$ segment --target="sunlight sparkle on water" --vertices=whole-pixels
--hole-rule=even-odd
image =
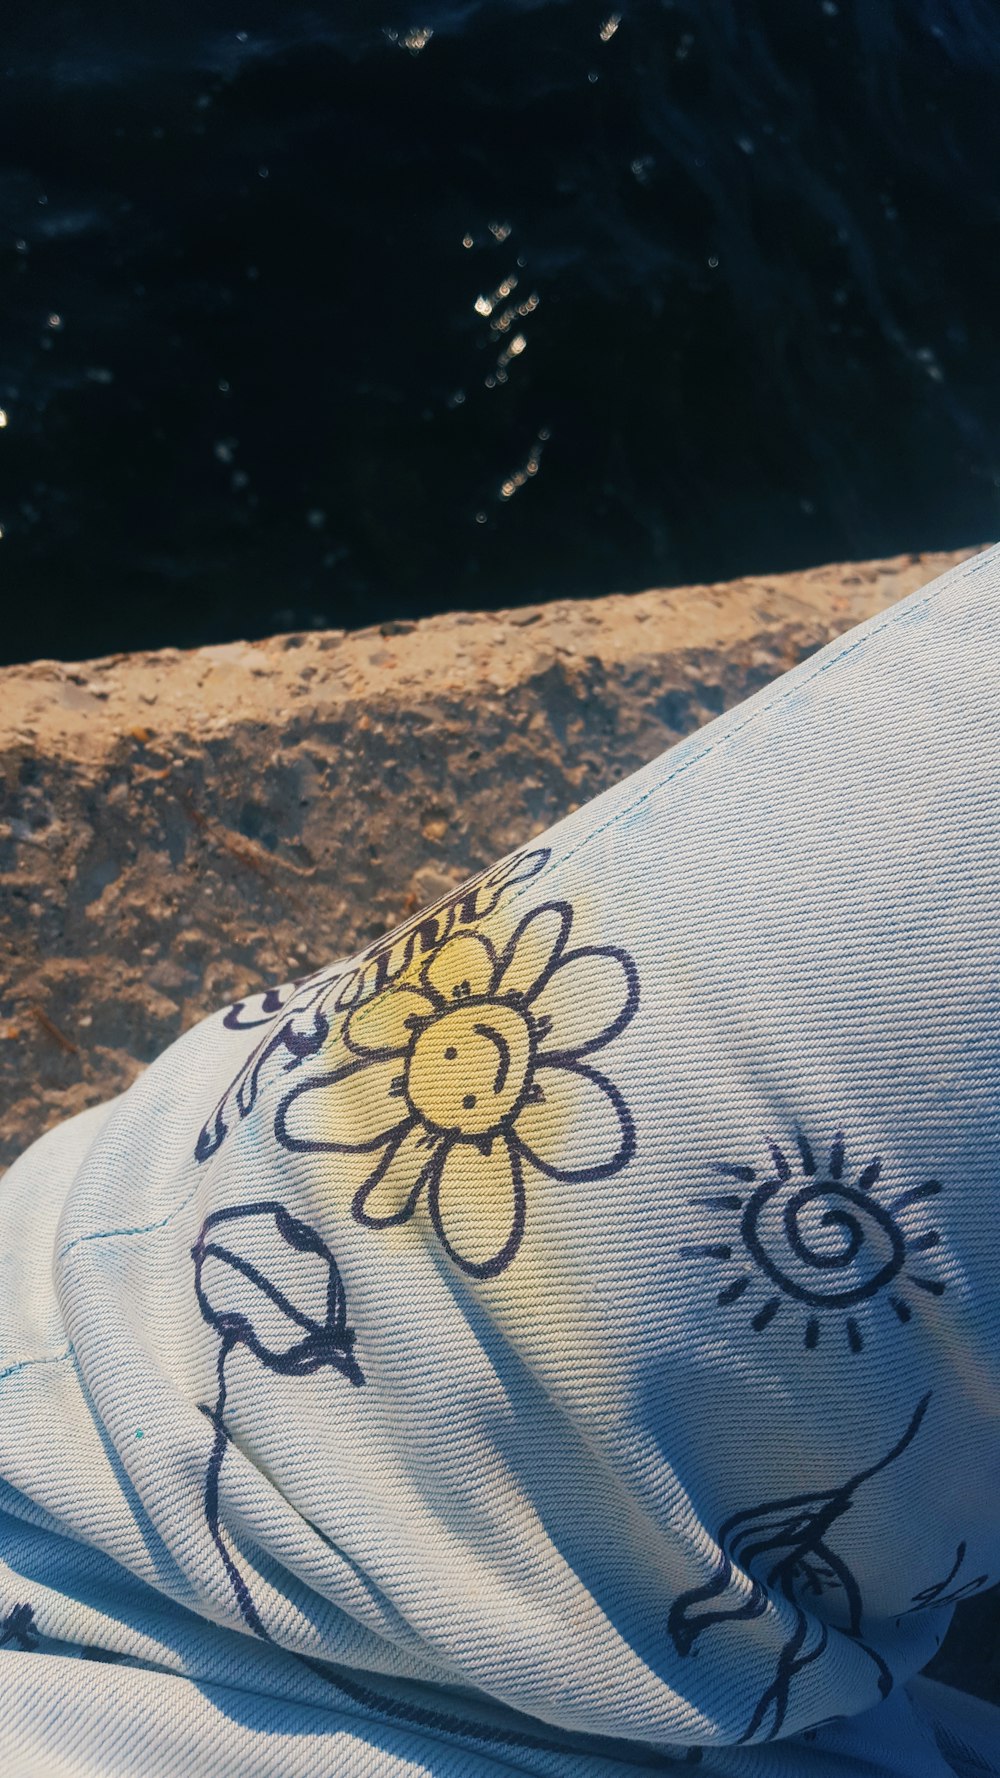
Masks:
[[[493,315],[494,309],[513,292],[518,283],[517,275],[512,273],[507,275],[490,296],[480,294],[476,299],[473,306],[476,312],[485,318]],[[499,323],[494,323],[495,327],[499,327]],[[515,311],[510,311],[511,317]],[[537,297],[535,301],[537,307]]]
[[[509,501],[513,496],[529,479],[537,475],[544,446],[550,435],[548,428],[541,428],[523,465],[514,471],[502,482],[499,492],[502,501]]]

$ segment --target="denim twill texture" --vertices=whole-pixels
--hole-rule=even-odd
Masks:
[[[613,1774],[698,1769],[730,1778],[931,1778],[999,1768],[997,1714],[914,1677],[939,1647],[955,1604],[1000,1577],[1000,1299],[998,1053],[1000,552],[992,550],[859,627],[359,956],[225,1009],[177,1041],[124,1096],[42,1137],[0,1184],[0,1762],[5,1772],[321,1775]]]

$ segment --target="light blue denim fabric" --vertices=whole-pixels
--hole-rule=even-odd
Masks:
[[[122,1098],[48,1134],[0,1184],[0,1768],[5,1774],[176,1773],[476,1777],[505,1771],[586,1778],[693,1768],[720,1778],[930,1778],[999,1769],[1000,1715],[914,1678],[939,1647],[955,1604],[1000,1577],[1000,1113],[997,1064],[1000,1033],[1000,551],[990,551],[859,627],[360,956],[224,1010],[177,1041]]]

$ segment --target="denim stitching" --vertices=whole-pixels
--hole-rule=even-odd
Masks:
[[[19,1360],[0,1371],[0,1382],[30,1367],[41,1364],[50,1364],[62,1362],[73,1355],[73,1348],[71,1342],[62,1353],[50,1355],[43,1355]]]
[[[56,1257],[56,1263],[61,1262],[69,1252],[80,1245],[96,1240],[100,1240],[123,1236],[142,1235],[163,1228],[191,1202],[197,1191],[197,1185],[192,1188],[187,1196],[162,1218],[150,1224],[104,1230],[94,1231],[72,1238],[59,1251]]]

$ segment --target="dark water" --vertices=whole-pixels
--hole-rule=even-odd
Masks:
[[[85,654],[501,604],[985,540],[1000,532],[1000,252],[996,122],[1000,102],[1000,8],[991,0],[643,0],[596,7],[583,0],[381,0],[38,4],[9,10],[0,47],[0,401],[2,659]]]

